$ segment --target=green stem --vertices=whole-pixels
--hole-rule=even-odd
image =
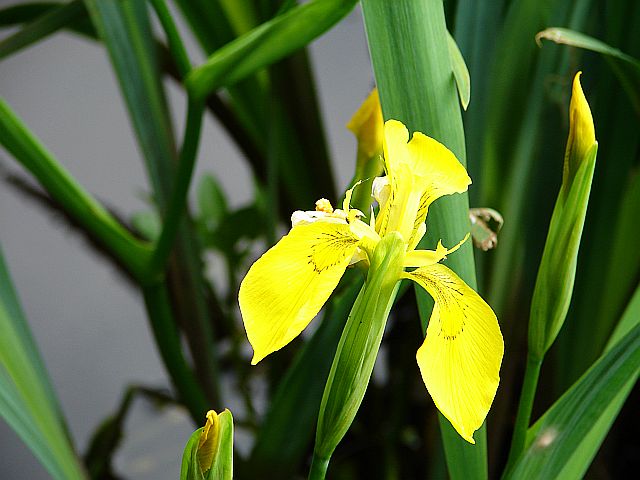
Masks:
[[[189,99],[187,110],[187,118],[183,144],[181,149],[175,183],[166,212],[161,233],[149,264],[149,278],[153,278],[161,273],[165,266],[175,240],[187,202],[187,196],[196,159],[200,136],[204,106],[202,102]]]
[[[329,458],[322,458],[316,454],[315,450],[314,452],[312,462],[309,473],[308,480],[324,480],[325,478],[329,463]]]
[[[155,340],[164,363],[181,400],[187,408],[196,423],[201,421],[209,407],[209,403],[194,374],[183,355],[181,343],[181,337],[174,320],[169,295],[166,284],[160,283],[143,287],[144,299]]]
[[[151,0],[152,5],[165,32],[170,50],[181,78],[185,78],[187,74],[191,71],[191,64],[188,55],[175,24],[171,14],[164,0]]]
[[[398,292],[400,275],[402,271],[406,244],[398,232],[390,232],[378,243],[372,255],[368,253],[371,263],[365,284],[354,304],[342,333],[325,387],[318,418],[314,455],[328,462],[335,449],[350,427],[359,409],[369,383],[389,313]]]
[[[542,360],[528,355],[524,380],[517,413],[509,458],[505,472],[508,471],[518,458],[524,449],[526,441],[526,435],[529,427],[536,390],[542,363]]]
[[[28,129],[4,100],[0,98],[0,142],[27,170],[33,174],[45,190],[79,223],[97,237],[102,244],[117,257],[133,276],[139,279],[143,278],[144,266],[151,253],[149,247],[135,238],[85,190]]]

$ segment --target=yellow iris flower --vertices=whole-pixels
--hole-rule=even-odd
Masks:
[[[466,238],[449,250],[440,242],[435,250],[414,250],[426,230],[425,222],[430,204],[442,196],[466,191],[471,181],[464,167],[444,145],[417,131],[410,140],[406,127],[400,121],[390,120],[384,124],[384,161],[386,176],[376,178],[373,183],[373,195],[380,206],[376,219],[372,212],[369,224],[364,222],[362,213],[350,207],[351,190],[347,191],[342,209],[334,210],[326,199],[318,200],[315,211],[293,213],[291,231],[253,264],[240,286],[239,303],[248,338],[254,350],[253,364],[283,347],[300,334],[321,309],[349,265],[361,261],[368,262],[378,242],[390,232],[397,232],[405,242],[404,271],[397,279],[412,279],[430,294],[435,302],[424,342],[417,352],[417,361],[425,384],[437,407],[465,440],[474,443],[473,432],[482,425],[496,393],[504,347],[501,333],[495,314],[482,298],[452,271],[439,262],[459,248]]]

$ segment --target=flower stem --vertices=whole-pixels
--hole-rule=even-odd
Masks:
[[[524,449],[526,438],[526,434],[529,427],[533,404],[542,363],[542,359],[537,358],[529,354],[527,360],[524,381],[520,398],[509,457],[505,472],[509,470],[518,458]]]
[[[169,10],[164,0],[151,0],[151,3],[166,35],[169,48],[174,60],[179,74],[181,78],[185,78],[190,71],[192,67],[185,48]]]
[[[315,450],[314,452],[312,462],[308,478],[308,480],[324,480],[325,478],[329,463],[329,458],[323,458],[316,454]]]
[[[166,212],[163,224],[163,228],[148,267],[149,278],[153,278],[160,274],[164,267],[171,251],[187,201],[187,195],[195,163],[200,136],[204,106],[202,102],[194,100],[190,98],[188,103],[187,118],[184,139],[179,160],[175,183]]]

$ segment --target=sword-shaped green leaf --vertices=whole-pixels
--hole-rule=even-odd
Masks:
[[[16,432],[55,479],[63,480],[84,479],[86,476],[69,440],[61,410],[23,312],[20,306],[0,249],[0,415]]]
[[[635,319],[635,326],[590,368],[530,429],[527,436],[527,447],[507,477],[516,479],[527,478],[561,479],[566,480],[582,478],[600,444],[604,438],[630,390],[634,385],[640,371],[640,325],[637,320],[640,316],[640,297],[636,295],[632,304],[625,315]]]
[[[232,85],[260,69],[271,64],[304,46],[327,30],[345,16],[355,6],[356,0],[315,0],[294,8],[259,26],[216,51],[204,64],[194,69],[187,79],[187,88],[198,98],[204,98],[208,94],[223,86]]]

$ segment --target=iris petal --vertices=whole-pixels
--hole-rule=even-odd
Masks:
[[[412,279],[428,291],[435,301],[424,342],[417,352],[417,361],[425,384],[437,407],[464,439],[474,444],[473,432],[481,427],[492,403],[499,383],[499,372],[504,349],[503,340],[495,314],[482,298],[445,265],[435,264],[405,274],[406,278]]]
[[[294,226],[290,232],[253,264],[242,283],[239,292],[239,303],[247,335],[254,350],[253,364],[283,347],[296,337],[315,317],[334,290],[348,265],[360,241],[352,232],[348,224],[318,222]]]

